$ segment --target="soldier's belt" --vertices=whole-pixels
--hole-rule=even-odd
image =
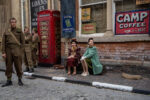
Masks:
[[[31,49],[31,44],[26,44],[24,45],[25,49],[24,47],[25,51],[26,52],[30,52],[32,48]]]
[[[6,45],[6,48],[14,49],[15,48],[20,48],[22,47],[16,44],[10,44],[12,45],[8,44],[10,45]]]
[[[31,47],[31,44],[26,44],[23,46],[27,47]]]
[[[5,45],[9,47],[12,46],[16,46],[20,47],[18,44],[12,43],[13,44],[9,43],[11,44],[7,44]]]

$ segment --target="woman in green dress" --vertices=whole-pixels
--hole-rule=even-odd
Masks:
[[[85,76],[89,75],[89,73],[88,68],[92,68],[93,72],[94,75],[102,73],[103,67],[101,63],[100,65],[100,62],[96,47],[95,48],[93,38],[89,38],[88,40],[88,44],[89,46],[86,50],[81,59],[81,61],[83,69],[83,73],[80,75]]]

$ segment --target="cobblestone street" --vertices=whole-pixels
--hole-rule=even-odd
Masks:
[[[18,86],[17,82],[16,75],[13,75],[13,80],[12,78],[13,84],[13,86],[5,87],[4,88],[0,87],[0,100],[149,100],[150,96],[146,95],[137,94],[126,92],[117,91],[113,90],[105,89],[99,89],[94,87],[84,86],[73,84],[61,82],[52,81],[41,79],[33,79],[33,80],[25,78],[24,76],[23,81],[25,85],[22,87]],[[5,82],[5,79],[4,72],[0,72],[0,82],[1,84]]]
[[[22,87],[18,86],[17,81],[16,74],[13,74],[13,86],[7,87],[3,87],[5,88],[0,87],[0,100],[149,100],[150,96],[149,95],[145,95],[119,91],[108,89],[102,89],[104,88],[99,89],[94,87],[86,86],[62,82],[58,82],[49,80],[41,79],[35,78],[37,79],[28,79],[25,75],[23,78],[23,82],[26,84]],[[92,82],[93,81],[105,82],[114,84],[118,84],[132,86],[143,89],[148,90],[149,90],[149,86],[148,84],[150,80],[146,77],[140,80],[128,80],[121,77],[121,73],[112,72],[110,71],[106,73],[103,75],[99,75],[95,76],[91,75],[86,77],[83,77],[79,74],[78,74],[74,76],[72,75],[68,76],[65,71],[64,69],[54,69],[52,66],[51,68],[47,67],[39,67],[35,69],[35,73],[48,76],[57,76],[66,77],[70,79],[74,79]],[[6,80],[5,73],[1,71],[0,72],[0,85],[2,85]],[[1,57],[0,62],[0,67],[1,69],[5,69],[5,65]],[[24,64],[23,66],[23,70],[25,68]],[[117,80],[114,79],[119,79]]]
[[[116,71],[109,71],[102,75],[90,75],[86,77],[82,77],[80,74],[74,75],[67,75],[66,71],[64,70],[66,69],[56,69],[53,67],[37,67],[36,69],[35,67],[35,72],[33,73],[38,74],[52,77],[53,76],[62,77],[66,77],[70,79],[85,81],[90,82],[96,81],[97,82],[102,82],[106,83],[115,84],[122,85],[131,86],[135,88],[140,89],[149,90],[150,88],[150,84],[149,86],[150,80],[150,78],[148,76],[150,76],[150,74],[147,74],[147,76],[142,75],[142,79],[138,80],[131,80],[123,78],[121,75],[122,72],[120,71],[114,70]],[[0,55],[0,69],[5,69],[5,65]],[[23,65],[23,70],[25,67],[23,63]],[[14,70],[15,72],[15,69]]]
[[[0,0],[0,100],[150,100],[150,0]]]

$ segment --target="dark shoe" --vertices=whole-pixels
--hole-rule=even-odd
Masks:
[[[2,85],[2,87],[11,86],[12,85],[12,81],[11,80],[7,80],[7,82],[6,83]]]
[[[21,79],[18,80],[18,85],[21,86],[23,86],[24,85]]]
[[[35,65],[34,68],[37,68],[37,65]]]
[[[34,68],[31,68],[29,72],[31,73],[34,72]]]
[[[25,68],[24,72],[29,72],[29,68],[27,66],[26,69]]]

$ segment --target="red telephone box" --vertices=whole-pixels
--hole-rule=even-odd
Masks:
[[[39,60],[39,65],[44,66],[52,66],[53,64],[60,63],[61,55],[61,32],[60,27],[61,29],[60,22],[60,12],[58,11],[45,10],[40,12],[39,11],[37,20],[38,24],[38,32],[40,39]]]

